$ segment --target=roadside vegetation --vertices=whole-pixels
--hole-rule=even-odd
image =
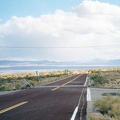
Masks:
[[[114,88],[118,89],[116,94],[115,95],[115,96],[108,95],[102,98],[95,101],[94,104],[94,112],[96,113],[92,113],[90,116],[90,120],[120,120],[120,68],[112,68],[110,69],[98,69],[89,71],[89,82],[90,86],[95,87],[110,88]]]
[[[53,72],[41,72],[40,71],[39,76],[35,76],[35,74],[34,73],[30,73],[16,74],[10,74],[0,75],[0,91],[5,91],[14,90],[25,89],[31,87],[43,85],[47,84],[60,79],[67,77],[73,74],[75,74],[71,71],[68,72],[64,71],[55,71]]]
[[[94,102],[94,106],[96,113],[92,113],[90,116],[90,120],[120,120],[120,96],[114,96],[114,97],[110,95],[107,95],[107,96],[97,100]]]
[[[90,82],[91,86],[100,87],[115,88],[118,88],[119,90],[120,86],[120,68],[115,68],[111,69],[105,69],[91,70],[91,72],[89,72],[89,74]]]

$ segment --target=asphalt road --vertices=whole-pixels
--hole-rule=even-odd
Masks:
[[[85,83],[86,78],[87,74],[78,74],[80,75],[75,75],[65,79],[48,85],[43,87],[29,89],[12,93],[10,94],[0,95],[0,120],[70,120],[75,109],[78,104],[78,102],[82,93],[83,93],[84,95],[84,99],[81,99],[80,104],[80,108],[75,120],[79,120],[81,115],[81,120],[85,120],[86,110],[86,91],[83,92],[83,88],[78,86],[80,85],[84,85]],[[84,107],[83,105],[84,103]]]

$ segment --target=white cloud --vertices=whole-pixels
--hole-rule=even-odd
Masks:
[[[11,17],[11,19],[5,22],[0,24],[0,46],[28,46],[55,47],[70,47],[91,46],[95,46],[116,45],[120,45],[120,23],[119,25],[120,17],[120,7],[113,5],[105,3],[89,1],[83,1],[81,4],[72,8],[71,12],[65,12],[61,10],[56,10],[54,14],[50,14],[42,15],[39,17],[35,18],[31,16],[23,17],[25,18],[15,16]],[[56,49],[19,49],[0,49],[1,59],[10,58],[30,59],[34,59],[63,60],[82,60],[80,61],[88,60],[96,58],[108,59],[119,58],[120,51],[119,47],[107,47],[109,48],[104,47],[98,48],[95,47],[91,48],[83,47],[78,49],[73,48],[61,49],[60,48]]]

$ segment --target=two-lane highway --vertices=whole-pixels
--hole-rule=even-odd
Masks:
[[[78,102],[83,91],[83,87],[79,87],[79,85],[84,85],[85,83],[86,78],[87,74],[78,74],[80,75],[75,75],[64,79],[60,81],[53,83],[43,87],[38,88],[34,88],[25,90],[22,91],[9,94],[3,95],[0,96],[0,120],[70,120],[76,107],[78,104]],[[80,114],[77,114],[76,119],[77,120],[80,118]],[[83,104],[81,100],[80,102],[81,104],[81,108],[83,107],[82,104]],[[85,98],[84,102],[85,104],[86,102],[86,98]],[[83,119],[85,115],[86,114],[83,115]],[[85,110],[85,108],[82,109]],[[80,110],[79,113],[81,112]]]

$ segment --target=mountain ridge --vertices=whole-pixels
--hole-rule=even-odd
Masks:
[[[87,62],[72,61],[51,61],[47,60],[33,61],[26,61],[12,60],[0,60],[0,65],[6,65],[4,66],[9,65],[120,65],[120,59],[106,60],[94,59],[96,60],[94,60]]]

